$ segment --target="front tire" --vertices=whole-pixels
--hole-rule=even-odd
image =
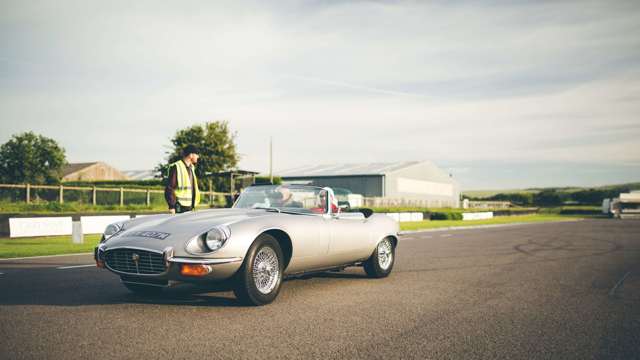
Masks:
[[[391,273],[395,260],[395,248],[391,238],[386,238],[379,242],[374,251],[368,260],[364,262],[364,269],[367,275],[372,278],[382,278],[386,277]]]
[[[237,284],[234,289],[234,293],[239,301],[246,305],[258,306],[268,304],[275,300],[279,292],[281,286],[283,270],[283,253],[277,241],[273,236],[266,234],[262,234],[256,240],[250,248],[243,264],[236,276]]]

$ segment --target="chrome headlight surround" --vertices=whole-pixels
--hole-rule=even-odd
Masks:
[[[102,243],[115,236],[123,230],[123,228],[124,222],[116,222],[118,223],[113,223],[108,225],[105,230],[102,236],[102,238],[100,242]]]
[[[206,232],[191,239],[186,245],[186,249],[189,253],[196,254],[203,254],[215,252],[224,246],[231,234],[229,227],[224,225],[220,225],[211,229]]]

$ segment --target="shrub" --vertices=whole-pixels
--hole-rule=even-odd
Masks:
[[[255,184],[258,185],[267,185],[271,184],[270,179],[270,177],[266,176],[256,176],[255,179]],[[273,179],[273,183],[274,185],[278,185],[282,184],[282,178],[274,175]]]
[[[430,215],[430,219],[433,220],[462,220],[463,218],[462,212],[456,212],[450,211],[452,212],[432,212]]]
[[[560,194],[554,190],[543,190],[533,196],[533,200],[536,205],[548,207],[553,206],[559,206],[563,204],[563,199]]]

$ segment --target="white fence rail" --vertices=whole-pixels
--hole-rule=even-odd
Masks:
[[[55,217],[9,218],[9,235],[11,238],[22,237],[47,236],[72,235],[73,231],[73,221],[71,216],[63,216],[61,217]],[[107,216],[81,216],[79,222],[81,225],[83,234],[102,234],[107,225],[115,222],[128,220],[132,217],[128,215],[111,215]],[[136,215],[140,217],[145,215]]]

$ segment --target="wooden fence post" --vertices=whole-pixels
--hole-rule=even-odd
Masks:
[[[213,204],[213,193],[212,184],[212,180],[210,177],[208,181],[209,185],[209,206],[211,207]]]
[[[124,191],[123,187],[120,187],[120,207],[123,207],[124,203]]]
[[[150,207],[151,203],[150,195],[150,191],[148,188],[146,191],[146,206],[149,207]]]
[[[97,193],[96,186],[93,186],[92,193],[92,202],[93,206],[96,206],[97,204]]]
[[[30,184],[27,183],[26,186],[26,199],[25,199],[27,204],[30,203]]]
[[[62,204],[64,203],[64,198],[63,200],[64,193],[64,189],[63,185],[60,185],[59,190],[59,203]]]

